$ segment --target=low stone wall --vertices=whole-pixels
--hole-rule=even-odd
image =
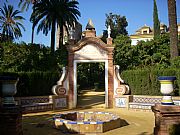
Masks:
[[[153,105],[161,103],[162,96],[154,96],[138,95],[121,95],[123,96],[115,97],[115,107],[121,108],[125,108],[129,109],[151,111],[151,106],[155,106]],[[173,97],[173,102],[174,100],[175,105],[180,106],[180,97]]]
[[[68,108],[68,98],[65,94],[65,96],[59,96],[51,95],[49,96],[42,96],[24,97],[15,97],[16,105],[19,105],[24,108],[22,109],[24,110],[23,113],[36,112],[44,111],[55,110],[61,109]],[[137,110],[150,111],[151,111],[151,106],[153,106],[156,104],[161,103],[161,100],[162,96],[155,96],[137,95],[123,95],[114,98],[114,107],[117,108],[121,108]],[[176,97],[173,97],[173,102],[174,100],[175,105],[180,106],[180,96]],[[0,103],[2,102],[2,98],[0,98]]]
[[[23,113],[36,112],[44,111],[48,111],[55,110],[63,108],[68,108],[67,100],[67,96],[59,96],[52,95],[48,96],[41,96],[25,97],[19,97],[15,98],[17,105],[20,105],[23,109]]]

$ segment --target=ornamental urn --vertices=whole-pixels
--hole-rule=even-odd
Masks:
[[[176,77],[174,76],[161,76],[159,77],[158,78],[159,82],[160,80],[161,87],[160,85],[160,90],[163,95],[161,103],[163,105],[174,105],[172,98],[172,96],[170,94],[174,91],[173,86],[173,84],[176,79]]]
[[[15,106],[15,102],[13,97],[16,93],[17,91],[16,86],[19,79],[17,77],[7,76],[0,76],[0,80],[2,92],[3,98],[3,106],[9,107],[11,106]]]

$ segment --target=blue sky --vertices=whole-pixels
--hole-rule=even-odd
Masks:
[[[122,16],[126,16],[127,22],[128,20],[128,25],[127,30],[129,35],[134,34],[137,29],[146,24],[147,25],[152,27],[153,25],[153,0],[78,0],[79,4],[79,11],[81,12],[81,16],[78,21],[82,24],[83,28],[84,31],[89,18],[91,18],[94,24],[96,29],[97,35],[101,35],[104,29],[106,29],[105,26],[105,21],[106,17],[105,14],[111,12],[115,14],[118,14]],[[24,27],[25,25],[27,31],[23,32],[23,37],[15,41],[18,42],[24,41],[27,43],[31,42],[31,28],[32,24],[29,22],[29,18],[32,11],[30,6],[28,11],[22,14],[26,19],[24,22]],[[167,0],[155,0],[157,1],[158,11],[159,18],[161,22],[166,24],[167,26],[168,24],[168,15],[167,4]],[[50,42],[50,33],[46,36],[41,33],[43,32],[40,32],[37,36],[35,33],[35,41],[33,42],[37,43],[44,44],[49,46]],[[176,0],[177,10],[177,20],[179,24],[180,22],[180,0]],[[17,4],[20,0],[9,0],[9,4],[14,5],[17,9]],[[5,0],[0,0],[0,6],[1,8]]]

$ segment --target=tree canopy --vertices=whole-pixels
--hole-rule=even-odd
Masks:
[[[33,12],[30,19],[33,23],[35,27],[36,26],[38,25],[37,32],[38,34],[41,30],[43,33],[43,34],[47,35],[50,30],[51,32],[51,51],[54,52],[55,46],[55,35],[56,29],[59,24],[60,28],[61,28],[64,26],[68,27],[67,26],[67,25],[72,26],[74,25],[74,21],[75,23],[80,15],[80,13],[78,10],[78,6],[76,5],[80,4],[76,1],[64,0],[42,0],[37,2],[36,2],[33,7]],[[63,37],[63,28],[61,32],[61,37]]]
[[[106,14],[106,16],[105,25],[107,29],[110,24],[111,32],[111,36],[114,40],[115,39],[117,35],[121,34],[123,35],[127,35],[128,33],[126,29],[126,28],[128,25],[128,23],[125,16],[121,16],[117,14],[109,13],[110,14]],[[107,30],[104,30],[103,35],[103,42],[107,37]]]
[[[23,29],[25,32],[25,28],[22,23],[22,22],[24,19],[25,18],[20,15],[21,11],[17,10],[16,11],[12,5],[6,5],[5,3],[2,9],[1,7],[0,14],[1,12],[0,17],[0,27],[2,30],[2,36],[5,36],[7,40],[17,39],[22,36],[21,30]]]

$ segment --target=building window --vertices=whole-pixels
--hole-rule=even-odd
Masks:
[[[143,34],[147,34],[147,31],[143,31]]]

